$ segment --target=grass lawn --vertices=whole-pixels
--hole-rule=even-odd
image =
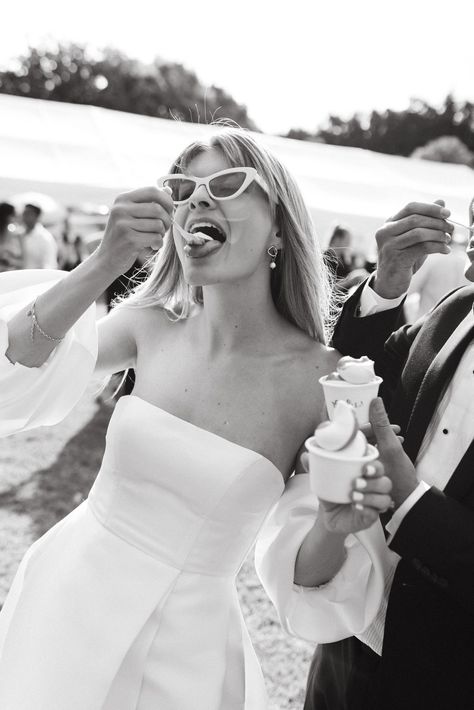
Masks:
[[[0,441],[0,605],[4,599],[22,555],[29,545],[86,497],[100,465],[105,441],[105,433],[112,410],[111,405],[98,402],[95,396],[97,386],[92,386],[72,413],[59,425],[16,435]],[[301,708],[303,704],[305,681],[312,650],[310,644],[287,637],[280,629],[275,612],[264,592],[255,573],[252,553],[240,571],[237,582],[242,609],[258,656],[262,665],[270,699],[270,710],[282,710]]]

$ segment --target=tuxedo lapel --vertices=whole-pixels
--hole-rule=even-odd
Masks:
[[[467,346],[474,336],[474,319],[468,315],[457,329],[455,337],[450,339],[444,345],[431,363],[422,381],[409,418],[405,438],[405,450],[412,460],[415,461],[421,444],[439,399],[446,385],[451,379]]]

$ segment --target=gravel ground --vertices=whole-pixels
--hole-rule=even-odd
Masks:
[[[20,434],[1,440],[0,459],[0,605],[4,599],[22,555],[30,544],[85,498],[99,467],[103,449],[105,432],[111,412],[111,406],[96,401],[94,385],[87,393],[72,413],[58,426]],[[240,571],[237,582],[243,613],[265,677],[270,701],[269,710],[302,709],[306,676],[313,649],[309,644],[289,637],[281,631],[274,609],[268,600],[255,573],[252,553]]]

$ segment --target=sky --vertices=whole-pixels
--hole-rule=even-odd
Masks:
[[[448,3],[423,0],[351,0],[292,0],[286,3],[264,0],[207,0],[182,0],[173,3],[160,0],[134,0],[128,3],[88,0],[73,3],[62,0],[21,0],[9,3],[4,18],[0,57],[2,67],[28,47],[58,41],[74,41],[95,48],[114,46],[129,56],[147,62],[158,56],[164,60],[180,62],[195,72],[204,84],[221,86],[237,101],[246,105],[250,116],[261,130],[268,133],[285,133],[291,128],[302,128],[313,133],[332,114],[347,118],[356,112],[406,108],[411,98],[420,98],[438,106],[450,92],[460,101],[474,100],[474,3],[470,0],[452,0]]]

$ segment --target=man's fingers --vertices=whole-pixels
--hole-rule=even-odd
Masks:
[[[422,216],[418,214],[413,214],[398,220],[392,221],[386,225],[385,230],[388,234],[398,236],[411,231],[418,230],[432,230],[438,232],[451,234],[454,230],[454,225],[443,219],[439,219],[432,217]]]
[[[393,431],[381,398],[377,397],[371,401],[369,411],[369,419],[373,428],[379,450],[389,447],[400,447],[401,445]]]
[[[411,215],[416,214],[423,215],[427,217],[431,217],[445,219],[452,213],[438,202],[444,202],[440,200],[432,203],[411,202],[404,207],[398,213],[392,217],[390,221],[399,220]]]
[[[427,243],[447,244],[451,242],[451,235],[443,231],[439,230],[425,229],[418,227],[390,239],[390,241],[397,242],[392,245],[397,250],[401,251],[413,246],[420,245],[424,246]]]

